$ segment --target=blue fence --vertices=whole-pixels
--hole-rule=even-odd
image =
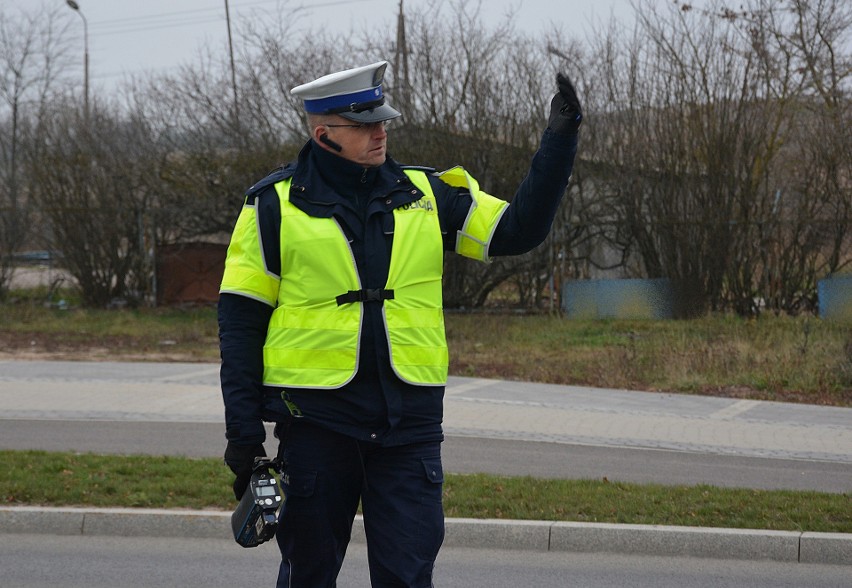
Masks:
[[[819,303],[819,314],[822,319],[844,320],[852,321],[852,275],[844,275],[831,277],[818,281],[817,288]]]
[[[563,284],[563,310],[568,318],[580,319],[619,318],[666,319],[673,317],[673,297],[671,284],[668,279],[603,279],[599,280],[568,281]]]
[[[674,298],[671,284],[668,279],[601,279],[593,280],[566,281],[563,286],[562,309],[568,318],[579,319],[620,318],[667,319],[673,317]],[[832,276],[817,282],[819,306],[819,316],[824,319],[852,321],[852,275]]]

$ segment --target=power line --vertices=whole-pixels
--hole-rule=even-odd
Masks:
[[[152,20],[166,19],[177,16],[192,15],[196,15],[203,13],[219,12],[219,7],[215,8],[209,8],[189,10],[165,13],[160,13],[114,19],[93,22],[90,26],[93,28],[104,27],[108,28],[115,25],[138,24],[143,21]]]
[[[189,20],[182,20],[160,23],[152,23],[147,25],[124,28],[119,28],[108,31],[94,33],[92,37],[99,38],[115,35],[165,29],[180,27],[206,24],[220,21],[225,19],[217,16],[202,19],[196,18]]]
[[[103,40],[108,37],[165,30],[169,29],[205,26],[209,29],[209,25],[216,23],[224,23],[226,18],[224,6],[220,6],[180,10],[168,12],[153,13],[96,21],[89,23],[91,37],[97,40]],[[307,5],[303,3],[288,9],[285,13],[292,15],[318,9],[361,4],[376,0],[331,0]],[[281,5],[283,0],[239,0],[237,10],[245,11],[273,5]],[[100,72],[92,76],[98,79],[113,78],[128,74],[126,71],[108,73]],[[177,66],[152,68],[158,70],[173,69]],[[235,2],[231,0],[232,12]]]
[[[225,19],[224,11],[219,7],[213,8],[204,8],[145,15],[93,22],[89,26],[100,36],[148,31],[159,28],[170,28],[210,23]],[[324,8],[336,6],[358,4],[371,0],[339,0],[314,4],[307,6],[300,4],[288,12],[295,13],[318,8]],[[246,9],[274,3],[278,4],[281,0],[257,0],[238,5],[237,9]]]

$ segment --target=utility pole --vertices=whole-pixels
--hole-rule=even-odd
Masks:
[[[229,9],[229,4],[228,0],[224,0],[225,6],[229,49],[232,84],[233,95],[234,119],[236,125],[239,129],[239,112],[237,88],[233,47]]]
[[[84,26],[84,100],[85,118],[87,125],[89,120],[89,60],[88,41],[87,20],[82,12],[78,3],[74,0],[66,0],[67,5],[81,16]]]
[[[411,112],[410,95],[410,86],[408,64],[408,52],[405,31],[405,22],[403,0],[400,0],[397,29],[396,50],[394,68],[395,77],[398,81],[397,85],[398,89],[398,98],[403,112]]]

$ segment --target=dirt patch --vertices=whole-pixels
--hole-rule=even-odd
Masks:
[[[183,350],[171,344],[164,344],[150,349],[139,346],[138,341],[123,337],[100,337],[96,344],[80,342],[50,335],[35,333],[0,333],[0,359],[63,361],[111,361],[182,362],[211,361],[200,357],[196,354]]]

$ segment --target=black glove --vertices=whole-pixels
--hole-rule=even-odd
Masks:
[[[256,456],[266,457],[265,447],[261,444],[246,446],[236,445],[233,441],[228,441],[224,456],[224,461],[236,476],[233,486],[233,491],[238,502],[241,499],[249,483],[254,465],[254,460]]]
[[[548,126],[554,132],[564,134],[576,134],[582,121],[582,110],[575,90],[570,80],[560,72],[556,77],[559,92],[552,98]]]

